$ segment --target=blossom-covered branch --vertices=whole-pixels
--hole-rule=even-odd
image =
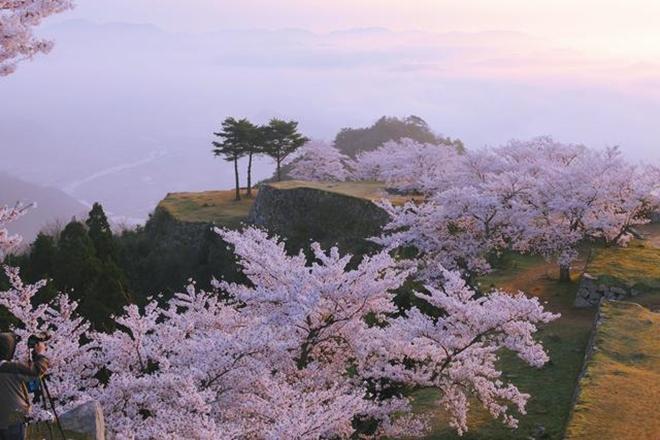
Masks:
[[[53,42],[36,37],[33,32],[33,28],[39,25],[43,19],[51,15],[65,11],[73,7],[73,0],[0,0],[0,76],[9,75],[15,71],[19,62],[32,58],[39,53],[48,53],[52,48]]]

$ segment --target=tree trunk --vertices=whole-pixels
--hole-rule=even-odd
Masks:
[[[281,181],[281,158],[278,156],[276,160],[277,164],[277,181]]]
[[[236,202],[241,200],[240,193],[239,174],[238,169],[238,157],[235,156],[234,159],[235,180],[235,198]]]
[[[566,265],[560,265],[560,279],[559,277],[560,282],[569,282],[571,281],[570,276],[570,266]]]
[[[253,153],[251,152],[250,151],[249,156],[247,172],[247,192],[246,196],[249,198],[253,197],[252,196],[251,177],[251,172]]]

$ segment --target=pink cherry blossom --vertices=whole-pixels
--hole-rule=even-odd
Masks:
[[[343,181],[350,180],[352,176],[352,169],[354,165],[350,158],[339,152],[339,150],[332,145],[318,141],[311,141],[302,147],[295,159],[291,161],[292,168],[289,173],[294,179],[314,181]]]
[[[8,75],[14,72],[19,62],[32,58],[39,53],[48,53],[52,48],[52,42],[34,36],[33,28],[39,25],[43,19],[51,15],[62,12],[73,7],[73,0],[0,0],[0,76]]]
[[[129,305],[115,320],[119,329],[111,333],[92,332],[86,322],[75,315],[76,304],[61,294],[53,304],[32,306],[31,299],[44,282],[25,286],[15,269],[6,268],[13,288],[0,294],[0,301],[23,325],[14,330],[23,336],[48,329],[53,333],[50,354],[53,359],[52,393],[62,410],[91,398],[102,404],[112,437],[120,439],[187,438],[210,439],[260,438],[350,438],[355,432],[355,420],[376,420],[376,430],[362,435],[366,437],[423,435],[429,427],[425,416],[412,414],[409,396],[382,394],[390,386],[435,387],[442,393],[440,402],[452,415],[452,424],[461,434],[467,430],[467,393],[474,393],[489,412],[512,427],[516,424],[514,412],[522,414],[529,396],[502,380],[496,361],[501,349],[512,350],[533,367],[541,367],[548,359],[542,347],[533,337],[538,326],[557,317],[543,309],[537,300],[497,291],[478,297],[456,272],[443,271],[443,284],[429,284],[418,296],[441,312],[438,318],[429,317],[415,308],[401,313],[393,302],[394,295],[414,270],[401,268],[386,251],[365,258],[355,267],[349,268],[350,255],[341,255],[335,247],[325,252],[317,243],[311,246],[311,260],[302,253],[288,256],[281,241],[257,229],[251,228],[241,231],[217,230],[224,240],[232,245],[248,284],[235,284],[215,280],[215,291],[199,291],[193,283],[169,300],[153,299],[143,307]]]

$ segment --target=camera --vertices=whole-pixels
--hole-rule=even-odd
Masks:
[[[32,350],[33,349],[34,349],[37,344],[42,342],[46,342],[50,340],[50,336],[46,333],[43,333],[39,334],[34,334],[30,335],[27,341],[28,348]]]

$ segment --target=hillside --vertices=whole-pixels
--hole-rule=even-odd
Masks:
[[[591,255],[582,278],[582,284],[575,305],[581,307],[588,306],[595,307],[603,295],[608,299],[633,301],[654,309],[660,307],[660,295],[656,295],[660,288],[660,224],[655,223],[643,226],[639,228],[641,235],[645,238],[632,240],[626,247],[612,247],[594,246],[591,251]]]
[[[511,291],[521,290],[542,300],[550,311],[561,313],[561,318],[545,327],[539,334],[551,358],[551,362],[539,370],[528,367],[514,356],[504,352],[501,360],[506,376],[523,391],[532,395],[526,415],[520,415],[520,428],[512,431],[494,420],[476,405],[469,431],[462,439],[563,439],[574,400],[575,388],[584,365],[584,355],[592,332],[595,310],[575,308],[573,304],[580,285],[578,270],[586,266],[590,273],[619,283],[645,288],[634,300],[653,307],[660,298],[653,286],[660,281],[658,266],[660,227],[656,224],[640,228],[648,240],[634,240],[628,248],[595,248],[590,252],[585,251],[580,261],[576,262],[572,283],[562,283],[556,278],[557,266],[538,257],[509,254],[492,274],[479,280],[483,286],[493,285]],[[230,226],[245,221],[267,227],[270,231],[286,237],[289,249],[297,250],[313,239],[325,245],[338,244],[342,250],[359,254],[371,250],[370,245],[364,238],[375,235],[385,220],[385,212],[372,202],[386,198],[396,204],[407,202],[409,197],[388,194],[378,182],[344,183],[286,181],[263,185],[256,199],[233,202],[233,191],[169,194],[159,205],[159,211],[175,223],[160,219],[170,232],[160,235],[166,241],[172,241],[172,231],[188,230],[212,223]],[[650,339],[636,328],[649,320],[640,312],[639,316],[632,316],[616,330],[607,332],[610,345],[617,347],[624,346],[631,351],[626,356],[633,360],[640,352],[645,363],[648,351],[643,347]],[[457,434],[447,426],[447,415],[437,404],[438,393],[429,388],[416,393],[415,410],[432,415],[433,432],[427,439],[441,440],[458,439]],[[644,427],[637,414],[623,417],[616,426],[624,427],[631,421],[639,425],[638,430],[655,429],[651,423]],[[181,245],[191,246],[192,235],[181,234]],[[213,243],[208,249],[225,249],[224,243]],[[229,255],[218,256],[214,261],[229,260]],[[583,430],[599,422],[582,423]],[[623,400],[627,394],[636,395],[633,388],[631,392],[620,393]],[[209,271],[216,267],[215,263],[206,265]],[[576,438],[618,438],[593,436]],[[651,371],[660,371],[654,363]],[[639,371],[641,378],[649,372]],[[197,237],[204,236],[199,229]],[[628,386],[622,381],[620,387]]]
[[[14,205],[17,201],[27,204],[34,203],[38,204],[29,214],[20,218],[12,224],[12,231],[23,236],[25,244],[31,242],[40,230],[46,226],[59,222],[67,222],[74,216],[86,215],[89,208],[82,204],[59,189],[37,185],[20,179],[5,173],[0,173],[0,205]]]
[[[620,283],[630,287],[636,287],[641,290],[660,289],[660,224],[651,224],[640,228],[646,239],[642,240],[634,239],[627,247],[611,247],[595,249],[593,257],[588,265],[587,272],[595,277],[607,277],[613,282]]]
[[[660,394],[660,342],[658,338],[660,331],[660,315],[634,303],[607,301],[600,308],[600,319],[595,336],[593,354],[586,365],[586,372],[580,383],[580,393],[567,430],[566,438],[570,440],[584,440],[617,439],[622,440],[653,439],[660,431],[660,420],[657,416],[658,401]]]

